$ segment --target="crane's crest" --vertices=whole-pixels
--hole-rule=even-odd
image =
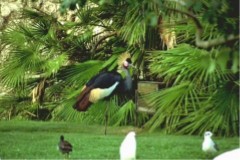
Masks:
[[[118,64],[120,67],[123,63],[125,61],[129,58],[131,58],[131,57],[130,53],[126,52],[122,54],[121,54],[118,59]]]

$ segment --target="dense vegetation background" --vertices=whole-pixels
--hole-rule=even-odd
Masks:
[[[238,135],[239,126],[239,28],[238,1],[216,0],[202,0],[198,1],[186,0],[75,0],[52,1],[54,6],[46,8],[46,2],[39,0],[29,2],[24,0],[18,3],[23,9],[11,9],[8,15],[3,13],[4,5],[1,5],[1,55],[0,78],[1,93],[0,98],[0,119],[72,120],[89,124],[104,123],[104,115],[106,102],[102,101],[91,107],[87,113],[79,113],[72,109],[72,105],[85,82],[95,74],[102,70],[111,70],[115,68],[118,55],[126,51],[130,52],[137,70],[131,71],[136,82],[146,80],[161,82],[158,91],[142,96],[148,106],[154,108],[155,112],[152,116],[144,112],[135,113],[136,105],[134,98],[114,97],[110,100],[109,125],[128,125],[137,122],[137,126],[143,126],[151,131],[157,128],[161,128],[168,132],[175,132],[187,134],[201,134],[208,129],[220,135],[230,136]],[[12,15],[16,18],[11,21]]]

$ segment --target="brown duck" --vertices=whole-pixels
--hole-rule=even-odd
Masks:
[[[72,148],[72,146],[68,141],[64,140],[64,136],[62,134],[60,137],[59,145],[58,143],[59,147],[59,150],[63,153],[61,154],[66,154],[68,157],[70,151],[71,153],[72,151],[73,146]]]

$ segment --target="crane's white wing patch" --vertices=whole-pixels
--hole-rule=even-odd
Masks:
[[[99,88],[92,89],[90,93],[89,100],[90,102],[95,103],[99,100],[104,98],[108,96],[112,93],[119,83],[120,82],[115,82],[111,87],[103,89]]]

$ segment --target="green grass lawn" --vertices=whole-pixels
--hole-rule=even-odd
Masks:
[[[73,146],[73,151],[70,155],[70,159],[119,159],[119,147],[126,134],[129,131],[133,130],[137,131],[137,158],[140,159],[206,159],[206,155],[201,150],[201,145],[203,138],[202,136],[172,135],[166,135],[158,131],[151,133],[132,127],[108,127],[108,135],[104,135],[104,127],[93,125],[89,126],[70,122],[46,122],[24,121],[0,121],[0,159],[62,159],[64,158],[57,149],[57,143],[58,145],[60,135],[64,135],[66,140],[70,141]],[[214,137],[214,139],[218,144],[220,148],[219,152],[207,158],[211,158],[223,152],[234,148],[239,147],[239,138],[237,137],[230,138],[222,137]]]

